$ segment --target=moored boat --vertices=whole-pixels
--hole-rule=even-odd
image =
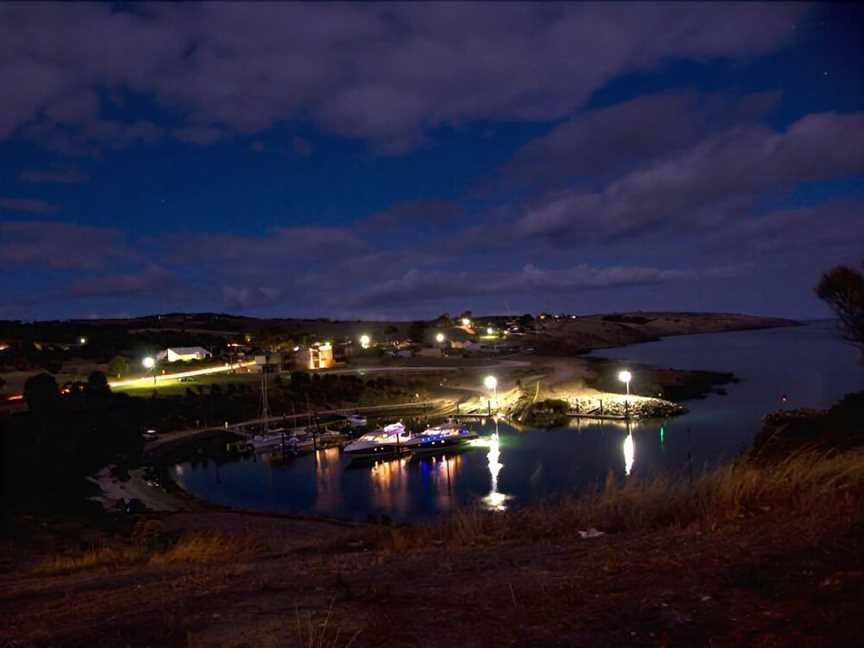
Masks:
[[[365,457],[384,456],[401,453],[406,450],[405,445],[413,436],[406,431],[403,423],[395,423],[365,434],[344,448],[344,452],[351,457]]]
[[[478,434],[465,426],[453,420],[449,420],[447,423],[429,428],[407,440],[404,445],[413,452],[433,451],[465,444],[474,439],[478,438]]]

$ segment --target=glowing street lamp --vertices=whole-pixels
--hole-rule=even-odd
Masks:
[[[79,338],[79,344],[82,345],[82,346],[87,344],[87,338],[82,336],[82,337]]]
[[[360,336],[359,340],[362,348],[364,349],[368,349],[371,343],[371,339],[369,335],[365,334],[364,334]]]
[[[442,344],[445,341],[446,337],[443,333],[440,332],[436,334],[435,339],[438,344]]]
[[[488,390],[493,392],[493,396],[496,401],[497,399],[497,386],[498,382],[496,377],[492,375],[487,375],[484,379],[484,387]],[[489,416],[491,416],[491,404],[492,400],[490,398],[487,402],[487,407]]]
[[[154,358],[150,356],[146,356],[148,357],[143,358],[142,363],[143,367],[147,370],[153,372],[153,380],[155,386],[156,380],[155,368],[156,362]]]
[[[630,395],[629,386],[632,376],[631,372],[625,369],[618,373],[618,377],[619,381],[624,382],[626,386],[626,393],[628,397]]]
[[[487,327],[486,332],[488,336],[490,336],[494,335],[495,331],[494,328],[490,327]]]
[[[462,322],[463,327],[469,327],[471,324],[471,319],[466,317],[461,319],[461,324]]]

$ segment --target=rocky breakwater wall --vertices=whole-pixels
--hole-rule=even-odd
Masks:
[[[534,401],[526,395],[519,399],[506,414],[514,422],[537,427],[555,427],[567,424],[575,416],[606,418],[624,418],[629,417],[634,419],[663,418],[680,415],[687,412],[686,408],[676,403],[657,398],[641,397],[624,398],[615,396],[611,397],[602,395],[571,397],[559,399],[549,399]]]

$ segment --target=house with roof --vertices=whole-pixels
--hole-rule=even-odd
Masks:
[[[203,360],[212,357],[212,353],[203,347],[197,346],[193,347],[172,347],[159,352],[156,357],[158,361],[166,361],[170,363],[181,361]]]

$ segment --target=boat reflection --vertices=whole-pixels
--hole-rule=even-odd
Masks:
[[[460,471],[463,459],[458,450],[454,449],[438,456],[424,457],[419,460],[421,474],[430,491],[434,492],[436,507],[443,512],[453,508],[453,486]]]
[[[374,461],[371,466],[370,471],[372,489],[371,498],[377,508],[402,514],[407,511],[409,498],[407,473],[405,467],[408,460],[403,457],[398,459]]]
[[[316,451],[314,456],[315,464],[316,490],[316,505],[321,510],[330,512],[337,511],[342,503],[341,488],[341,456],[338,448],[334,447]]]

